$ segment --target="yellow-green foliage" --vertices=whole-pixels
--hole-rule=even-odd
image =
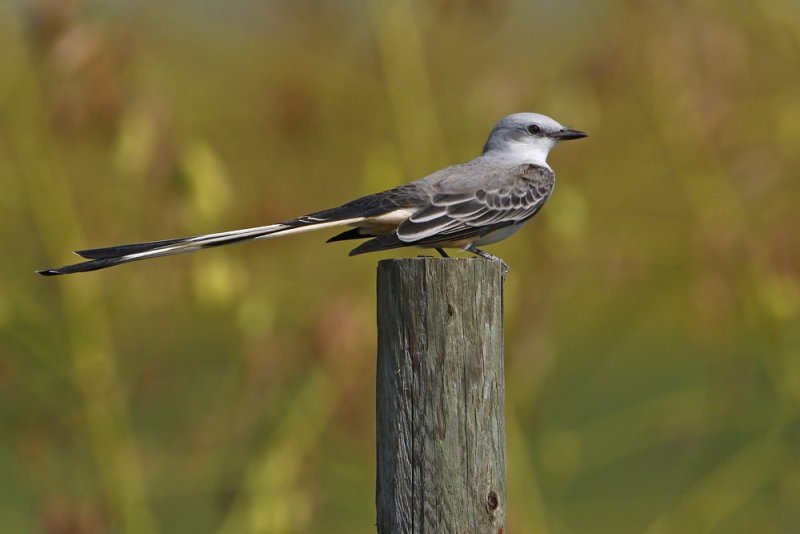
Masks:
[[[550,161],[558,176],[555,194],[541,214],[520,233],[491,249],[513,267],[505,288],[510,531],[525,533],[793,532],[800,528],[800,101],[800,7],[793,1],[474,1],[120,2],[37,0],[0,5],[0,488],[0,530],[7,532],[374,532],[374,277],[379,254],[347,258],[348,243],[322,244],[327,235],[311,234],[129,265],[116,269],[55,279],[37,278],[33,269],[69,263],[73,249],[166,238],[271,223],[417,178],[441,166],[475,157],[496,119],[515,111],[537,111],[590,133],[589,139],[556,149]]]

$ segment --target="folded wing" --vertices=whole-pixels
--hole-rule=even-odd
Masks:
[[[458,188],[451,187],[445,180],[439,187],[439,191],[433,195],[431,202],[404,221],[393,234],[376,238],[365,243],[353,250],[351,255],[412,245],[433,246],[481,237],[504,227],[525,222],[539,211],[553,190],[554,176],[549,168],[528,164],[509,168],[502,173],[485,180],[486,186],[469,189],[467,183]]]

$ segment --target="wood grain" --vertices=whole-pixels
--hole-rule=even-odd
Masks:
[[[477,259],[419,258],[381,261],[378,268],[377,454],[377,524],[379,533],[496,533],[504,530],[506,490],[502,307],[502,271],[498,263]]]

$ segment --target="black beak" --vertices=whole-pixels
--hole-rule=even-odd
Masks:
[[[561,141],[577,139],[587,137],[587,133],[577,130],[566,128],[564,128],[550,135],[551,138]]]

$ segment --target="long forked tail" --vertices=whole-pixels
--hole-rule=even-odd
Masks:
[[[254,239],[265,239],[326,228],[356,223],[364,219],[360,216],[347,218],[335,217],[335,210],[328,211],[301,217],[284,223],[184,238],[173,239],[76,251],[75,253],[88,261],[53,269],[37,270],[38,275],[50,276],[91,271],[140,260],[177,254]],[[321,217],[323,213],[330,216]]]

